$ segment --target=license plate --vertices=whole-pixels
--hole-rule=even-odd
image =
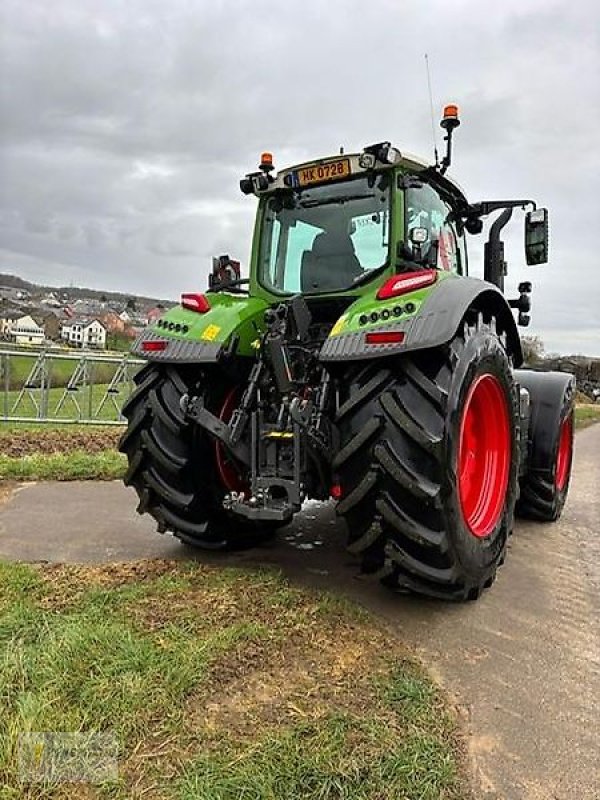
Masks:
[[[343,179],[351,174],[350,163],[349,159],[345,158],[320,164],[309,165],[298,169],[297,173],[299,185],[303,187],[314,184]]]

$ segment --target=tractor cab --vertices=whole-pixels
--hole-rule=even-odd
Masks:
[[[259,198],[254,259],[251,270],[251,287],[270,300],[300,293],[307,298],[335,293],[353,295],[373,281],[386,275],[431,268],[466,274],[467,268],[464,228],[458,215],[453,218],[453,211],[467,204],[462,191],[448,179],[432,173],[427,164],[413,157],[404,156],[387,142],[367,147],[360,153],[334,156],[282,170],[275,178],[271,173],[273,165],[271,154],[263,154],[260,170],[245,177],[241,182],[242,191],[255,194]]]
[[[381,271],[389,265],[389,247],[391,204],[390,175],[383,173],[370,182],[365,175],[349,181],[310,187],[298,192],[277,191],[263,201],[260,247],[258,257],[257,281],[267,290],[279,294],[300,293],[308,295],[352,290],[356,284],[368,281],[374,272]]]

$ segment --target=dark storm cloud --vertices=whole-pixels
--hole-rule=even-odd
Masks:
[[[0,48],[2,63],[0,242],[0,269],[48,282],[68,282],[175,297],[182,289],[204,285],[211,254],[228,251],[247,261],[254,203],[238,194],[238,177],[255,165],[259,151],[272,148],[280,165],[390,137],[402,148],[429,157],[432,147],[423,53],[430,53],[437,114],[444,100],[459,102],[464,122],[457,134],[454,172],[472,199],[531,196],[551,209],[552,257],[549,267],[525,270],[522,264],[520,221],[513,224],[507,250],[512,264],[508,287],[526,277],[534,281],[534,328],[553,350],[600,352],[597,243],[600,103],[597,86],[600,21],[595,2],[508,2],[492,5],[466,0],[412,4],[379,1],[202,2],[94,1],[57,0],[53,3],[4,0]],[[480,269],[479,242],[470,243],[473,271]]]

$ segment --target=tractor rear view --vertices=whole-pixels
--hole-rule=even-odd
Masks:
[[[241,180],[242,193],[259,198],[248,280],[240,277],[239,263],[226,256],[215,258],[207,292],[183,294],[181,303],[143,332],[133,349],[149,361],[136,377],[137,388],[123,409],[129,423],[120,445],[129,462],[125,482],[138,492],[138,512],[152,514],[161,532],[169,531],[186,543],[205,548],[244,547],[261,541],[292,520],[306,499],[333,499],[348,528],[348,546],[361,560],[362,568],[393,588],[446,599],[474,599],[493,582],[517,513],[545,521],[558,519],[567,495],[572,462],[574,381],[571,375],[524,371],[517,324],[529,323],[531,283],[520,284],[517,298],[505,299],[502,230],[516,208],[525,211],[525,252],[528,265],[547,261],[548,215],[530,199],[469,203],[459,186],[447,177],[453,132],[459,123],[456,106],[448,106],[442,121],[447,149],[442,162],[430,165],[381,141],[355,154],[340,154],[275,172],[270,154],[263,154],[259,168]],[[498,212],[485,245],[484,281],[468,276],[466,238],[482,233],[483,218]]]

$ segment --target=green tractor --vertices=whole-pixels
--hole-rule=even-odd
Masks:
[[[456,105],[444,110],[445,157],[432,165],[400,152],[387,141],[274,172],[272,155],[264,153],[259,168],[241,179],[241,192],[259,198],[248,279],[240,277],[240,264],[226,256],[215,258],[207,292],[183,294],[180,303],[142,333],[133,350],[149,362],[136,376],[136,388],[122,411],[129,422],[119,447],[129,458],[125,482],[139,494],[138,512],[153,515],[160,532],[170,531],[185,543],[205,548],[243,547],[263,540],[291,521],[307,499],[332,500],[347,524],[349,550],[361,559],[362,568],[395,589],[456,601],[474,599],[492,583],[503,560],[516,513],[548,522],[559,518],[568,491],[573,451],[574,378],[568,374],[525,371],[517,324],[529,323],[531,283],[521,282],[517,298],[504,299],[505,259],[501,232],[516,208],[525,211],[525,254],[528,265],[547,262],[549,216],[530,199],[469,203],[459,186],[445,175],[451,159],[452,134],[459,122]],[[484,248],[484,281],[468,276],[466,235],[481,234],[484,216],[499,211]]]

